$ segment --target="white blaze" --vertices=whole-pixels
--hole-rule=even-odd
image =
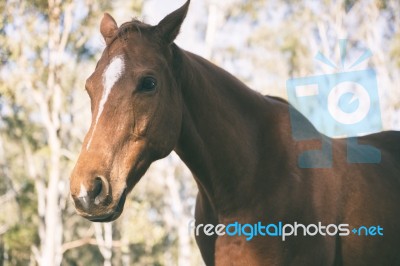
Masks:
[[[90,139],[86,147],[87,150],[89,150],[95,130],[96,130],[97,124],[102,113],[111,91],[117,81],[119,80],[123,73],[125,68],[124,59],[122,55],[113,58],[110,63],[106,68],[102,76],[103,88],[103,92],[101,100],[100,100],[98,112],[96,118],[94,127],[92,131]]]
[[[78,198],[83,198],[87,196],[87,194],[88,196],[87,191],[84,185],[82,183],[80,186],[80,192],[78,196]]]
[[[87,202],[87,196],[88,194],[86,189],[84,185],[82,183],[80,186],[80,191],[78,197],[78,199],[86,210],[89,206],[89,202]]]

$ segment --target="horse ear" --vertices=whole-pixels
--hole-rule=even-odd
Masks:
[[[113,17],[110,14],[106,13],[105,12],[100,25],[100,31],[107,45],[108,45],[112,38],[115,34],[117,32],[118,28],[117,24]]]
[[[168,15],[163,19],[162,19],[156,27],[157,32],[159,36],[162,40],[168,44],[171,44],[175,39],[179,33],[181,25],[183,22],[186,16],[190,2],[190,0],[188,0],[183,6]]]

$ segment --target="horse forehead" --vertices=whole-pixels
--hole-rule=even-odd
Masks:
[[[101,98],[99,102],[97,113],[92,131],[89,140],[85,149],[89,150],[93,138],[96,130],[97,129],[97,125],[104,110],[106,104],[107,104],[109,96],[111,92],[115,85],[124,73],[125,71],[125,60],[123,55],[117,55],[112,58],[109,63],[104,69],[102,75],[102,84],[103,90]]]
[[[124,73],[125,69],[125,59],[123,54],[121,54],[113,57],[105,68],[102,75],[103,88],[106,90],[111,89],[114,85]]]

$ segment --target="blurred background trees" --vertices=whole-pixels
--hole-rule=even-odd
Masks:
[[[0,2],[0,261],[1,265],[203,265],[192,235],[188,231],[188,225],[193,217],[196,187],[188,171],[175,154],[155,163],[130,195],[124,213],[117,221],[107,224],[93,224],[76,215],[70,200],[68,178],[79,152],[82,141],[90,122],[90,102],[84,90],[84,82],[93,70],[104,44],[98,30],[100,20],[104,11],[112,13],[119,24],[135,17],[142,18],[147,22],[156,23],[165,15],[181,5],[184,1],[147,0],[114,1],[72,0],[35,0],[29,1],[7,0]],[[338,39],[349,38],[350,57],[355,58],[363,48],[370,48],[374,56],[364,64],[377,70],[384,129],[400,129],[400,2],[396,0],[283,1],[259,0],[254,1],[234,0],[225,1],[201,0],[192,2],[189,14],[177,42],[182,47],[202,55],[231,72],[253,88],[263,93],[285,97],[286,79],[330,72],[313,59],[319,50],[335,62],[339,62]]]

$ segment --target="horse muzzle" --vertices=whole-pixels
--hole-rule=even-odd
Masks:
[[[91,221],[96,222],[109,222],[114,220],[118,218],[121,214],[123,210],[127,194],[127,190],[125,188],[118,198],[114,198],[109,182],[104,178],[100,177],[96,177],[92,183],[88,188],[82,184],[80,186],[79,193],[71,189],[71,196],[78,214]]]

